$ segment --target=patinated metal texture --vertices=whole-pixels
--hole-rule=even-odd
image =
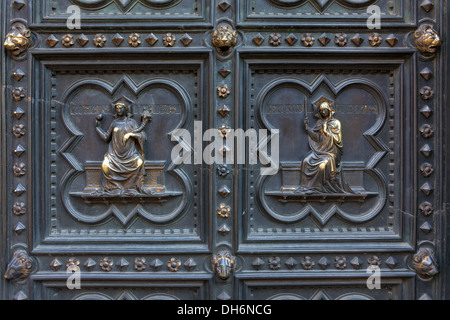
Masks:
[[[1,157],[1,299],[214,299],[448,299],[448,253],[449,173],[448,123],[450,119],[445,92],[450,92],[448,77],[448,1],[409,0],[213,0],[106,0],[98,1],[76,0],[2,0],[1,105],[0,139]],[[264,176],[268,161],[250,162],[255,150],[247,149],[243,156],[233,153],[232,136],[236,130],[269,133],[258,141],[258,147],[269,151],[279,137],[279,171]],[[218,135],[218,157],[235,160],[213,164],[202,161],[175,163],[172,156],[195,146],[203,150],[211,143],[194,137],[212,128]],[[381,288],[372,291],[367,284],[368,270],[381,270]],[[70,290],[66,281],[75,271],[82,274],[80,290]],[[192,136],[192,146],[177,137],[180,130]],[[376,27],[377,12],[381,13],[381,28]],[[270,155],[259,152],[260,160]]]

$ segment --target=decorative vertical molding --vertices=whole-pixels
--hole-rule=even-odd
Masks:
[[[415,42],[418,52],[416,61],[417,75],[416,82],[417,86],[417,122],[420,133],[418,137],[417,160],[417,179],[418,183],[417,198],[418,198],[416,220],[417,246],[421,251],[423,246],[432,247],[434,261],[438,266],[442,254],[440,237],[443,231],[440,227],[440,215],[436,214],[441,207],[441,195],[444,190],[439,190],[444,186],[442,176],[444,174],[441,159],[442,153],[439,141],[443,141],[441,116],[443,103],[442,80],[442,55],[439,49],[443,43],[438,31],[442,29],[443,10],[435,10],[439,8],[444,8],[443,1],[437,0],[433,2],[427,0],[418,2],[418,28],[414,35]],[[430,284],[430,278],[422,275],[428,274],[416,266],[418,261],[413,261],[415,268],[420,276],[416,279],[417,293],[417,298],[426,295],[432,299],[440,299],[441,285],[441,280],[432,279],[433,285]]]
[[[2,269],[2,281],[8,281],[2,285],[4,291],[1,296],[2,300],[32,298],[33,294],[28,276],[32,270],[32,262],[29,258],[29,249],[30,209],[32,195],[29,191],[30,183],[29,174],[32,170],[30,163],[31,155],[27,153],[31,139],[31,133],[29,129],[31,125],[30,111],[32,103],[30,90],[29,49],[32,44],[31,33],[27,26],[30,15],[30,8],[28,0],[3,1],[1,10],[4,23],[1,27],[1,32],[4,37],[7,33],[14,38],[22,39],[18,43],[13,41],[2,43],[7,50],[2,50],[2,103],[1,144],[2,156],[1,160],[4,165],[1,172],[2,212],[2,229],[5,233],[2,237],[4,244],[2,248],[2,261],[11,261],[7,269]],[[17,263],[24,268],[24,272],[19,283],[15,283],[16,275],[10,271],[18,268]],[[26,267],[21,263],[28,260]],[[28,257],[24,260],[20,257]]]
[[[236,22],[235,16],[239,14],[239,11],[234,0],[214,0],[215,4],[218,8],[215,12],[215,20],[216,22],[212,36],[212,44],[216,49],[214,53],[215,58],[213,74],[213,79],[214,83],[213,88],[216,92],[214,99],[215,111],[213,117],[213,128],[223,128],[225,131],[219,131],[224,139],[223,155],[225,162],[227,149],[226,142],[226,130],[234,129],[233,119],[235,115],[235,108],[234,103],[237,89],[234,82],[236,67],[233,57],[237,54],[234,49],[237,44],[239,36],[234,26],[228,21],[231,19]],[[213,237],[217,237],[213,250],[215,254],[224,251],[230,250],[233,246],[233,234],[236,233],[234,219],[233,209],[234,202],[232,178],[233,167],[227,165],[221,166],[215,165],[213,178],[214,190],[213,200],[217,210],[213,220]],[[222,280],[218,277],[215,277],[215,283],[216,289],[211,299],[224,299],[224,296],[232,300],[233,294],[233,290],[234,276],[226,281]],[[228,41],[223,40],[228,37]]]

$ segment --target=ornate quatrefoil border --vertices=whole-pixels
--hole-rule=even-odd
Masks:
[[[259,111],[258,115],[260,121],[264,127],[271,131],[275,129],[264,117],[263,112],[263,105],[264,101],[270,92],[280,86],[288,84],[296,86],[303,92],[312,96],[320,87],[324,83],[336,98],[343,90],[353,86],[357,86],[365,90],[375,98],[378,104],[379,115],[374,126],[363,134],[364,137],[374,149],[374,156],[367,162],[364,172],[372,178],[376,184],[379,194],[375,205],[370,209],[357,215],[348,213],[341,209],[337,204],[333,204],[323,213],[318,212],[314,207],[309,204],[305,205],[302,209],[291,215],[287,216],[278,213],[271,209],[266,200],[263,186],[268,176],[260,176],[256,182],[258,193],[258,202],[267,214],[278,221],[286,223],[293,223],[298,222],[311,215],[323,226],[327,225],[331,218],[337,215],[346,220],[355,223],[362,223],[370,220],[377,216],[384,206],[387,200],[387,182],[382,172],[376,168],[379,163],[389,152],[389,148],[376,136],[382,128],[385,122],[387,113],[386,99],[381,89],[374,83],[370,81],[362,79],[357,79],[347,80],[335,85],[324,76],[321,76],[311,84],[295,79],[279,79],[272,82],[262,89],[256,100]],[[270,135],[265,143],[270,143]]]
[[[64,107],[62,117],[65,126],[72,136],[60,149],[60,154],[70,165],[73,168],[67,172],[62,179],[61,186],[62,184],[61,196],[65,209],[77,220],[89,224],[97,224],[114,217],[125,226],[139,216],[151,222],[160,224],[167,223],[178,217],[189,208],[189,201],[193,196],[193,187],[187,175],[181,168],[171,167],[167,171],[177,177],[184,184],[185,191],[178,207],[172,212],[162,215],[157,215],[147,211],[142,205],[137,204],[131,212],[124,214],[116,205],[111,205],[106,211],[101,214],[94,216],[83,213],[75,209],[70,200],[70,187],[76,178],[83,174],[85,170],[72,153],[76,146],[80,144],[85,137],[83,133],[77,129],[70,119],[68,104],[72,97],[85,86],[96,87],[109,93],[111,97],[122,88],[126,87],[130,90],[137,96],[146,89],[156,85],[161,85],[169,88],[178,95],[184,105],[185,109],[182,119],[175,129],[184,128],[188,120],[188,114],[191,109],[191,102],[189,96],[182,87],[173,81],[162,79],[154,79],[145,82],[137,86],[129,77],[124,76],[113,86],[101,80],[84,80],[77,83],[64,93],[62,100],[64,103]],[[168,133],[169,138],[172,134]]]

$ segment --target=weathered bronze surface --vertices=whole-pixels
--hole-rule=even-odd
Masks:
[[[448,221],[450,191],[448,122],[450,124],[448,64],[449,43],[446,39],[450,15],[447,0],[267,0],[263,1],[149,0],[24,0],[0,2],[4,48],[0,53],[2,90],[0,132],[0,250],[3,259],[0,299],[202,300],[427,299],[450,298]],[[381,288],[373,291],[366,285],[371,271],[381,271]],[[81,290],[71,290],[65,283],[74,270],[81,273]],[[67,20],[70,5],[80,8],[80,19]],[[278,155],[279,169],[267,173],[273,153]],[[204,160],[213,146],[211,154],[225,161],[211,164]],[[237,131],[244,139],[231,139]],[[381,11],[381,29],[376,26]]]

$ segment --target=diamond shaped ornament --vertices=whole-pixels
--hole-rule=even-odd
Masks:
[[[421,77],[427,81],[431,79],[433,76],[433,74],[431,70],[427,67],[423,69],[420,73]]]
[[[228,106],[225,106],[221,107],[218,111],[218,112],[222,117],[226,117],[231,111],[231,110]]]
[[[22,118],[25,113],[25,112],[22,108],[18,107],[17,108],[13,113],[14,117],[19,120]]]
[[[147,43],[151,46],[153,46],[157,43],[159,39],[152,33],[146,38]]]
[[[222,68],[219,72],[220,75],[224,78],[228,77],[231,73],[232,71],[224,67],[225,68]]]
[[[356,256],[353,260],[352,259],[350,263],[356,270],[360,269],[362,264],[359,258],[357,257]]]
[[[54,259],[50,264],[50,268],[54,271],[56,272],[57,271],[61,268],[62,264],[58,259]]]
[[[220,301],[227,301],[231,300],[231,297],[225,292],[223,292],[216,298]]]
[[[330,264],[330,261],[326,258],[324,257],[319,260],[318,264],[323,270],[327,269]]]
[[[23,291],[19,291],[14,297],[14,300],[19,301],[27,300],[28,298],[28,297]]]
[[[386,38],[386,42],[392,47],[394,47],[398,42],[398,38],[394,37],[396,36],[392,34],[390,35]]]
[[[97,264],[93,259],[89,258],[84,264],[85,268],[89,271],[91,271]]]
[[[123,43],[124,39],[121,35],[117,33],[112,40],[112,41],[116,46],[120,46]]]
[[[192,258],[188,259],[184,264],[184,267],[189,271],[193,271],[197,266],[197,265],[194,259]]]
[[[424,195],[429,196],[434,191],[433,187],[428,183],[426,183],[421,187],[420,191],[421,189],[421,191]]]
[[[260,34],[257,35],[257,36],[253,38],[253,42],[258,46],[261,46],[264,41],[265,41],[264,37]]]
[[[285,40],[290,46],[293,46],[296,42],[297,44],[298,39],[295,35],[291,33],[292,34],[289,34]]]
[[[19,144],[14,150],[14,154],[18,157],[19,157],[26,151],[24,147],[23,146]]]
[[[24,0],[14,0],[12,4],[13,8],[17,10],[20,10],[26,5]]]
[[[432,226],[427,222],[425,222],[420,228],[420,229],[423,233],[428,234],[433,230]]]
[[[20,222],[16,224],[14,228],[14,232],[19,235],[24,231],[26,230],[25,224],[24,226],[21,222]]]
[[[193,39],[190,35],[186,33],[186,34],[181,37],[180,40],[183,44],[184,46],[188,46],[192,43]]]
[[[259,258],[257,258],[253,261],[252,265],[256,270],[260,270],[264,265],[265,264],[263,260],[262,259],[258,257]]]
[[[46,41],[49,46],[51,47],[55,47],[59,41],[53,34],[49,36]]]
[[[228,226],[228,225],[225,224],[221,226],[218,231],[220,234],[224,236],[228,234],[231,230]]]
[[[82,47],[86,46],[86,45],[89,41],[89,39],[83,34],[81,34],[77,39],[77,43]]]
[[[318,41],[323,45],[321,46],[326,46],[331,40],[328,35],[329,34],[323,33],[318,39]]]
[[[12,73],[13,78],[17,81],[20,81],[25,75],[25,73],[20,69],[17,70]]]
[[[14,192],[16,196],[20,196],[24,193],[26,192],[26,188],[21,184],[18,184],[16,188],[15,187]]]
[[[223,12],[226,12],[231,6],[231,4],[230,3],[226,1],[223,1],[219,3],[218,6]]]
[[[434,8],[434,4],[429,0],[425,0],[421,3],[420,7],[423,8],[421,9],[428,13],[429,12]]]
[[[292,257],[290,257],[285,263],[285,264],[288,268],[289,269],[291,270],[295,268],[298,264],[298,262]]]
[[[128,268],[129,264],[129,263],[126,259],[122,258],[121,258],[117,264],[117,267],[122,271],[126,270]]]
[[[430,157],[432,153],[432,151],[431,147],[427,144],[425,146],[420,149],[420,152],[426,157]]]
[[[156,271],[159,271],[162,267],[164,265],[162,261],[158,259],[156,259],[152,261],[149,265],[150,267]]]
[[[123,12],[125,12],[131,8],[136,2],[133,0],[115,0],[117,5],[122,11]]]
[[[388,258],[385,263],[390,269],[394,269],[398,264],[397,260],[393,257],[392,256]]]
[[[427,119],[428,119],[432,116],[433,112],[433,110],[428,106],[424,106],[420,111],[423,116]]]
[[[357,34],[351,39],[352,43],[353,43],[358,47],[363,43],[364,39],[362,38],[361,37],[359,33]]]
[[[312,0],[312,4],[322,12],[324,11],[327,6],[332,0]]]

